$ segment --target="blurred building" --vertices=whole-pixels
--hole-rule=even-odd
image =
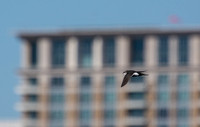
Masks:
[[[7,119],[5,120],[0,120],[0,127],[22,127],[21,122],[20,120]]]
[[[188,29],[136,29],[122,30],[115,29],[111,30],[83,30],[50,32],[23,32],[19,35],[22,40],[22,66],[19,72],[21,78],[21,82],[17,89],[22,97],[21,102],[16,106],[22,113],[23,127],[200,127],[200,67],[200,30]],[[134,78],[125,86],[120,88],[123,77],[122,72],[128,69],[141,70],[148,70],[149,76],[141,78]]]

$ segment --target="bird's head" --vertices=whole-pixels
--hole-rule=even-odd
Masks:
[[[124,71],[123,74],[126,75],[127,73],[127,71]]]

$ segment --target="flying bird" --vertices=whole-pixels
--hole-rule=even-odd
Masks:
[[[131,70],[127,70],[122,73],[125,75],[123,81],[121,85],[121,87],[125,86],[132,76],[133,77],[146,76],[149,74],[142,73],[147,71],[139,71]]]

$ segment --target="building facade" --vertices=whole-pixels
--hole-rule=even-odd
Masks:
[[[200,72],[200,30],[184,29],[185,30],[153,29],[133,29],[131,30],[87,30],[65,31],[46,33],[22,33],[18,36],[22,39],[22,65],[19,71],[21,82],[17,89],[22,98],[17,107],[22,113],[23,127],[200,127]],[[133,78],[125,87],[120,88],[123,77],[122,72],[128,69],[141,70],[147,70],[149,77]]]
[[[17,119],[1,119],[0,122],[0,127],[21,127],[22,125],[21,126],[21,121]]]

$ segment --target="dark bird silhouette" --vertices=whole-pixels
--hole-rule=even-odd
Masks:
[[[133,77],[146,76],[149,74],[142,73],[147,71],[139,71],[131,70],[127,70],[122,73],[125,75],[122,83],[121,86],[122,87],[126,85],[132,76]]]

